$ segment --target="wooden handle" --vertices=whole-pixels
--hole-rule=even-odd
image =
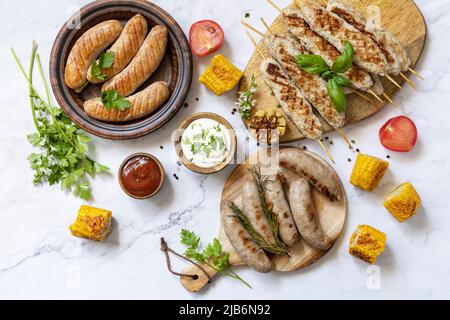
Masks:
[[[181,283],[185,289],[191,292],[197,292],[204,288],[210,281],[218,272],[215,269],[208,265],[202,264],[202,268],[207,272],[208,276],[201,269],[196,266],[190,266],[184,269],[183,269],[182,273],[185,274],[193,275],[195,278],[183,276],[180,278]]]
[[[182,273],[189,275],[194,275],[194,278],[185,276],[180,277],[181,283],[185,289],[191,292],[197,292],[203,289],[218,273],[215,269],[210,266],[205,264],[201,264],[201,267],[205,270],[203,271],[195,265],[183,269]],[[233,251],[230,254],[230,266],[232,267],[244,265],[239,256]],[[207,272],[208,276],[204,273]]]

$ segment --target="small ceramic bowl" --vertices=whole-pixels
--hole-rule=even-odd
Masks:
[[[234,158],[236,153],[237,145],[237,139],[233,128],[229,122],[225,119],[217,114],[213,113],[205,112],[197,113],[190,116],[182,122],[176,134],[174,141],[175,150],[178,157],[181,162],[185,167],[194,172],[201,174],[211,174],[216,173],[224,169]],[[225,161],[211,168],[203,168],[195,165],[188,160],[184,154],[181,145],[182,136],[186,128],[194,121],[205,118],[210,119],[216,121],[222,125],[229,130],[231,141],[231,146],[229,154]]]
[[[119,183],[123,191],[129,196],[135,199],[142,200],[148,199],[151,198],[157,194],[161,189],[164,183],[165,179],[165,171],[161,163],[157,158],[150,154],[141,152],[140,153],[136,153],[131,155],[124,160],[119,168],[118,173],[118,177]],[[139,157],[139,156],[146,157],[147,157],[153,160],[157,165],[160,171],[161,175],[161,180],[158,186],[154,192],[148,195],[142,196],[138,196],[130,193],[125,187],[121,178],[121,174],[122,174],[124,168],[128,162],[134,158]]]

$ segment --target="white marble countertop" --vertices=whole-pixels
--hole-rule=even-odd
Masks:
[[[199,294],[187,293],[181,286],[178,279],[167,272],[164,259],[159,249],[159,240],[163,235],[172,247],[181,251],[177,236],[182,228],[194,229],[206,242],[216,236],[219,222],[219,200],[224,181],[231,171],[231,167],[216,175],[200,176],[176,165],[169,135],[187,115],[200,111],[211,111],[223,115],[237,128],[243,128],[237,115],[231,115],[234,94],[217,98],[209,93],[194,80],[187,108],[183,108],[170,123],[156,133],[134,141],[120,142],[94,138],[96,159],[110,166],[114,174],[98,178],[92,182],[95,198],[91,204],[112,210],[115,218],[114,231],[103,244],[71,237],[67,228],[74,220],[82,201],[53,187],[32,187],[32,175],[26,157],[33,149],[26,140],[26,134],[33,131],[27,96],[27,87],[7,48],[13,46],[23,60],[28,58],[32,39],[37,40],[46,67],[53,41],[64,20],[88,0],[33,1],[17,0],[13,2],[1,1],[0,10],[3,14],[0,33],[3,45],[0,51],[1,115],[2,123],[0,166],[0,298],[113,299],[237,299],[382,298],[450,298],[450,215],[446,199],[450,193],[449,182],[437,179],[450,177],[450,146],[447,135],[449,131],[450,69],[448,31],[450,24],[450,0],[417,1],[428,23],[428,44],[418,68],[427,81],[416,81],[420,91],[414,92],[409,86],[395,98],[402,110],[388,107],[369,119],[346,130],[363,152],[382,157],[391,156],[389,172],[374,193],[359,192],[347,182],[353,165],[347,159],[356,157],[335,134],[329,135],[336,142],[330,148],[337,162],[335,167],[344,182],[350,206],[344,232],[335,247],[319,262],[305,270],[288,274],[271,273],[266,276],[241,267],[237,272],[253,285],[253,291],[227,278],[217,279],[208,289]],[[192,23],[203,18],[211,18],[223,25],[227,40],[222,52],[240,67],[244,67],[253,49],[246,39],[239,21],[248,12],[252,13],[248,21],[256,24],[260,15],[271,21],[277,14],[262,0],[237,1],[200,0],[188,1],[158,0],[154,1],[172,14],[186,32]],[[118,186],[116,173],[118,166],[127,155],[140,151],[150,152],[164,161],[168,180],[161,193],[152,200],[138,201],[128,198]],[[411,154],[390,153],[379,144],[377,135],[379,127],[391,116],[406,114],[416,121],[419,132],[419,144]],[[388,233],[388,247],[374,268],[347,254],[349,236],[358,224],[369,224]],[[423,204],[419,213],[408,222],[400,225],[382,206],[383,196],[395,186],[410,180],[422,196]],[[195,60],[195,79],[207,64],[207,59]],[[306,145],[311,150],[322,153],[315,145],[307,142],[295,145]],[[288,5],[288,0],[278,0],[279,5]],[[176,269],[185,265],[177,260]],[[179,177],[179,182],[172,176],[175,172]]]

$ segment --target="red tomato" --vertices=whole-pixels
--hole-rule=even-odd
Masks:
[[[203,20],[195,23],[191,26],[189,38],[190,38],[190,46],[192,50],[197,56],[202,57],[214,52],[220,49],[224,42],[224,33],[221,27],[216,22],[209,20]]]
[[[409,118],[405,116],[400,116],[391,119],[385,123],[379,132],[379,137],[381,142],[384,147],[392,151],[401,152],[408,152],[412,150],[416,144],[418,135],[416,126],[413,121]]]

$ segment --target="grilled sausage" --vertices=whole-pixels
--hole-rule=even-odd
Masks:
[[[243,203],[243,210],[247,216],[250,222],[255,229],[267,242],[271,243],[275,243],[275,239],[271,229],[265,216],[262,209],[258,195],[258,189],[254,180],[252,179],[246,182],[243,187],[242,193]]]
[[[105,91],[115,89],[122,96],[128,96],[134,92],[150,77],[160,64],[164,56],[168,39],[168,29],[164,26],[155,26],[150,32],[136,55],[127,67],[120,73],[106,82],[102,87],[102,91]]]
[[[317,216],[315,207],[311,192],[310,186],[307,180],[301,177],[296,177],[293,175],[284,174],[283,177],[287,186],[287,193],[293,217],[300,234],[304,241],[313,247],[322,250],[326,250],[332,245],[330,240],[323,231]]]
[[[301,6],[300,11],[303,17],[311,28],[314,31],[324,38],[341,52],[344,50],[346,41],[351,43],[355,51],[354,62],[366,71],[382,75],[386,74],[388,68],[386,60],[380,49],[374,41],[369,37],[363,34],[355,28],[333,13],[326,11],[326,8],[311,6]]]
[[[114,62],[110,68],[101,70],[105,80],[97,79],[91,72],[91,66],[89,69],[87,75],[89,81],[95,84],[102,83],[121,72],[130,62],[134,57],[143,43],[148,32],[148,25],[146,20],[141,14],[137,14],[128,21],[118,39],[108,51],[114,53]]]
[[[384,55],[388,64],[388,73],[398,75],[401,70],[401,61],[396,51],[393,46],[394,36],[389,32],[380,29],[372,25],[368,24],[366,19],[361,14],[357,12],[349,5],[334,0],[328,1],[327,10],[335,14],[364,34],[371,38],[379,47]]]
[[[277,216],[280,237],[283,242],[289,246],[293,245],[298,239],[298,233],[285,195],[281,181],[279,175],[269,176],[265,185],[265,195],[268,206],[272,208],[273,213]]]
[[[339,182],[321,162],[299,149],[288,148],[290,149],[281,149],[279,153],[279,160],[280,166],[288,169],[305,178],[320,192],[332,201],[340,200],[341,196],[341,190]]]
[[[321,55],[330,68],[338,56],[340,56],[340,52],[326,40],[312,30],[307,23],[302,17],[298,9],[285,9],[282,14],[284,24],[289,31],[300,43],[304,45],[306,49],[316,55]],[[354,65],[345,74],[357,89],[367,91],[374,85],[369,74],[365,71]]]
[[[234,216],[231,209],[227,205],[224,212],[221,216],[223,228],[228,239],[233,247],[236,251],[243,262],[256,271],[264,273],[270,272],[272,268],[272,263],[266,254],[263,249],[259,248],[254,242],[249,239],[249,234]],[[240,208],[242,208],[242,196],[234,203]]]
[[[89,68],[98,56],[110,46],[120,35],[123,28],[119,21],[115,20],[108,20],[97,25],[85,32],[76,42],[68,56],[65,72],[65,82],[67,86],[77,92],[81,92],[87,83],[87,73]]]
[[[322,126],[319,119],[313,113],[311,104],[307,100],[300,91],[290,79],[275,60],[271,59],[266,59],[261,63],[260,70],[266,83],[272,90],[277,100],[285,113],[304,136],[310,139],[317,140],[322,134]]]
[[[328,123],[335,129],[343,128],[345,121],[345,112],[338,112],[331,101],[327,88],[327,82],[318,75],[310,74],[298,68],[295,56],[303,54],[309,54],[305,47],[296,41],[291,36],[284,37],[273,35],[265,38],[266,43],[272,56],[277,60],[299,88],[303,94],[324,119]]]
[[[91,117],[102,121],[111,122],[122,122],[129,121],[141,118],[151,113],[161,106],[169,97],[170,94],[168,85],[164,82],[160,81],[154,83],[141,92],[127,98],[127,99],[132,105],[132,107],[122,111],[115,108],[109,110],[105,109],[100,99],[90,99],[84,103],[84,111]]]

